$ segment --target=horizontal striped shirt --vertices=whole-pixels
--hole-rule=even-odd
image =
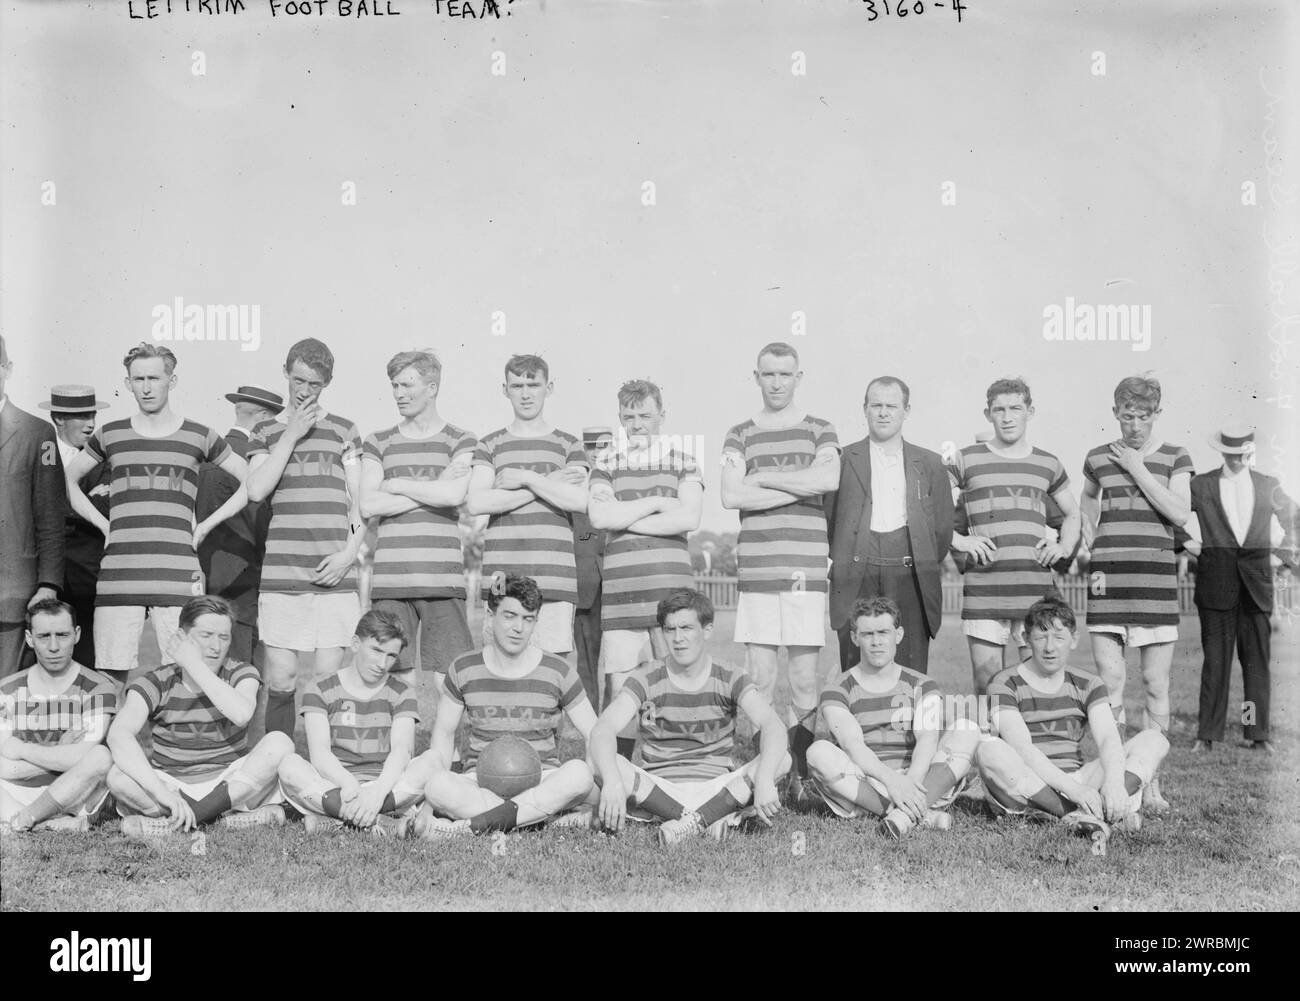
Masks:
[[[528,576],[536,581],[546,601],[577,602],[577,584],[572,522],[570,514],[541,499],[535,498],[515,510],[491,515],[487,529],[482,562],[483,597],[489,594],[494,574],[500,572]],[[537,437],[520,437],[503,428],[483,437],[474,452],[473,465],[491,468],[495,473],[507,468],[526,468],[546,476],[571,465],[588,469],[590,464],[580,441],[571,434],[555,429]]]
[[[80,743],[97,734],[102,740],[105,722],[118,711],[119,705],[116,682],[102,673],[77,665],[76,675],[65,690],[52,696],[39,693],[28,688],[32,669],[18,672],[0,681],[0,728],[23,741],[47,747]],[[43,787],[55,781],[60,773],[44,770],[33,776],[8,780],[25,787]]]
[[[448,668],[445,690],[447,697],[463,707],[469,723],[470,737],[468,753],[465,758],[465,770],[472,770],[485,747],[500,736],[512,735],[527,741],[537,752],[544,766],[553,767],[559,764],[556,736],[563,712],[588,699],[574,667],[559,657],[544,653],[537,667],[523,678],[504,678],[490,671],[485,663],[482,651],[472,651],[457,657]]]
[[[371,599],[438,598],[466,598],[462,550],[457,507],[433,508],[422,504],[408,513],[380,517],[373,566]],[[396,427],[366,437],[363,447],[363,459],[380,463],[386,479],[437,480],[457,459],[467,465],[478,443],[474,435],[448,423],[436,434],[423,440],[404,437]]]
[[[828,542],[821,495],[794,499],[791,503],[760,511],[741,511],[737,554],[739,592],[828,591]],[[829,447],[840,450],[836,432],[829,422],[809,415],[788,428],[761,428],[752,418],[729,429],[723,447],[725,462],[729,453],[740,456],[746,475],[762,470],[798,470],[812,465],[818,452]]]
[[[1107,444],[1090,450],[1083,466],[1084,477],[1099,486],[1100,518],[1091,554],[1087,625],[1147,626],[1179,624],[1174,527],[1153,507],[1129,473],[1112,458]],[[1143,459],[1145,467],[1161,485],[1167,488],[1174,475],[1193,472],[1192,459],[1183,447],[1163,443]]]
[[[990,682],[987,690],[992,713],[1008,708],[1018,711],[1025,722],[1035,748],[1044,753],[1055,766],[1066,772],[1076,771],[1083,763],[1080,743],[1086,730],[1088,712],[1096,704],[1108,705],[1108,688],[1099,677],[1067,667],[1061,687],[1055,694],[1047,695],[1036,690],[1022,677],[1018,668],[1014,667],[1000,672]]]
[[[379,776],[391,749],[391,732],[394,720],[407,717],[418,723],[420,718],[415,692],[406,681],[390,674],[378,692],[365,696],[358,696],[344,686],[338,672],[317,681],[310,681],[302,693],[300,715],[323,714],[329,721],[331,750],[349,774],[364,780]]]
[[[854,669],[845,672],[824,688],[819,701],[823,711],[827,705],[840,705],[852,714],[861,730],[866,745],[881,762],[898,771],[906,770],[910,765],[916,738],[914,723],[921,701],[930,696],[942,696],[938,684],[925,675],[901,666],[898,679],[886,692],[869,691],[862,685]]]
[[[659,602],[675,589],[692,587],[692,566],[685,533],[673,536],[652,536],[625,530],[607,533],[601,570],[601,625],[603,630],[644,630],[657,626],[656,610]],[[609,486],[616,501],[631,501],[654,496],[677,497],[682,484],[690,482],[702,484],[702,475],[693,457],[674,451],[661,456],[647,451],[628,455],[611,455],[609,461],[594,468],[590,482]]]
[[[989,564],[980,565],[968,560],[964,576],[962,619],[1022,619],[1031,605],[1055,588],[1051,569],[1037,563],[1035,549],[1047,536],[1047,503],[1049,496],[1068,486],[1068,476],[1058,457],[1034,447],[1029,456],[1014,458],[998,455],[984,442],[960,448],[948,468],[950,480],[961,492],[957,502],[965,517],[966,533],[991,539],[997,547]]]
[[[224,716],[205,693],[189,689],[182,680],[182,669],[176,664],[166,664],[138,677],[126,691],[138,693],[145,701],[152,726],[152,747],[149,758],[153,766],[170,775],[193,779],[217,774],[247,752],[247,725],[239,726]],[[217,673],[232,689],[248,678],[260,683],[260,674],[253,665],[229,659]]]
[[[700,691],[684,691],[676,684],[668,667],[661,665],[647,665],[629,673],[620,694],[634,700],[638,708],[640,746],[644,768],[652,774],[670,781],[704,782],[735,769],[733,759],[735,722],[742,696],[756,686],[745,672],[711,659],[708,678]]]
[[[317,567],[323,558],[336,554],[348,544],[350,527],[350,502],[345,467],[359,460],[362,445],[354,423],[332,414],[325,414],[296,445],[270,498],[272,512],[262,569],[260,591],[283,593],[356,591],[357,583],[356,566],[350,567],[343,579],[332,588],[323,588],[311,582]],[[279,419],[259,423],[254,429],[248,449],[249,460],[273,450],[288,426]]]
[[[186,418],[175,433],[154,439],[135,432],[128,417],[98,426],[83,447],[86,454],[110,470],[109,531],[99,573],[95,604],[102,606],[179,606],[206,590],[193,538],[200,467],[206,462],[219,465],[233,453],[220,433]]]

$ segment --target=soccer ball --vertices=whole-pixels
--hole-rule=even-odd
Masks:
[[[512,735],[504,735],[492,741],[479,756],[476,767],[476,773],[479,785],[507,800],[539,784],[541,777],[541,761],[536,751],[527,741]]]

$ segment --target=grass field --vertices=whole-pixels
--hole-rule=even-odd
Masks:
[[[1173,750],[1166,762],[1161,784],[1174,809],[1165,818],[1148,818],[1139,834],[1113,837],[1106,856],[1093,856],[1088,843],[1050,824],[991,818],[979,798],[958,799],[951,832],[917,831],[899,845],[888,841],[869,823],[783,813],[772,830],[740,835],[721,845],[706,840],[669,853],[656,846],[650,830],[640,826],[613,838],[592,832],[544,831],[447,843],[400,843],[352,833],[308,838],[300,826],[175,837],[162,846],[128,842],[110,824],[84,835],[40,834],[5,838],[0,850],[0,907],[7,911],[105,909],[333,910],[514,909],[910,909],[1277,910],[1300,907],[1300,745],[1295,708],[1300,704],[1300,625],[1294,623],[1274,636],[1274,758],[1236,747],[1238,730],[1208,758],[1187,753],[1194,733],[1200,658],[1196,619],[1184,619],[1174,670]],[[950,692],[968,691],[969,670],[958,622],[949,620],[932,650],[931,673]],[[426,747],[432,701],[424,691],[418,748]],[[718,639],[713,654],[738,662],[741,649]],[[720,612],[715,637],[731,636],[732,614]],[[1136,669],[1129,680],[1130,715],[1140,700]],[[567,757],[582,753],[576,733],[564,740]],[[1084,639],[1074,664],[1091,667]],[[833,646],[827,646],[822,667],[831,672]],[[1241,704],[1239,671],[1231,699]]]

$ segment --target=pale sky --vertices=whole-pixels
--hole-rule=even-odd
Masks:
[[[863,437],[862,394],[872,375],[897,374],[914,390],[906,437],[930,448],[974,439],[989,381],[1023,374],[1038,406],[1030,437],[1065,461],[1077,491],[1086,449],[1115,435],[1109,395],[1120,377],[1151,369],[1166,388],[1159,436],[1188,446],[1199,471],[1218,465],[1205,437],[1224,423],[1243,420],[1260,428],[1260,466],[1298,493],[1300,441],[1276,401],[1295,384],[1300,347],[1271,362],[1269,328],[1300,309],[1296,206],[1275,204],[1300,185],[1295,153],[1300,90],[1283,57],[1300,42],[1292,3],[1099,3],[1086,10],[1028,1],[969,3],[961,25],[947,8],[870,23],[863,4],[844,2],[516,2],[502,22],[448,21],[429,3],[393,0],[398,18],[272,18],[264,0],[237,16],[182,14],[132,21],[121,3],[10,3],[3,7],[0,322],[17,366],[9,394],[29,411],[59,382],[89,382],[114,403],[104,419],[130,414],[120,357],[151,331],[154,306],[173,303],[259,305],[261,346],[182,341],[175,409],[224,430],[232,416],[221,395],[248,381],[281,388],[284,351],[303,335],[325,339],[339,360],[324,404],[371,432],[396,422],[383,365],[399,349],[433,346],[445,363],[442,416],[480,434],[510,422],[500,371],[511,352],[543,353],[557,382],[547,415],[562,429],[615,423],[618,384],[642,376],[663,385],[670,433],[704,437],[705,528],[736,526],[718,502],[718,454],[727,428],[758,410],[753,354],[765,341],[791,340],[803,356],[802,408],[833,421],[845,442]],[[1150,306],[1152,345],[1045,341],[1044,308],[1075,304]],[[1257,184],[1257,205],[1241,204],[1246,181]],[[806,315],[806,334],[791,336],[794,312]],[[341,205],[344,183],[355,183],[356,205]],[[955,185],[956,205],[941,203],[945,181]],[[505,313],[505,336],[491,332],[495,312]]]

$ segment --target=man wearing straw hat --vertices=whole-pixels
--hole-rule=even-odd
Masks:
[[[1264,753],[1273,753],[1269,739],[1270,649],[1273,600],[1271,528],[1275,516],[1284,534],[1278,556],[1292,569],[1296,564],[1297,508],[1275,478],[1250,469],[1255,448],[1254,431],[1243,426],[1230,426],[1210,436],[1210,445],[1224,456],[1222,468],[1195,476],[1191,482],[1191,505],[1199,525],[1201,542],[1187,542],[1187,550],[1199,556],[1195,593],[1199,613],[1204,660],[1201,680],[1197,737],[1192,750],[1203,753],[1224,740],[1234,646],[1241,663],[1244,681],[1243,730],[1247,745]]]
[[[76,621],[81,630],[73,651],[74,660],[85,667],[95,668],[93,625],[96,589],[104,546],[104,537],[96,527],[69,508],[65,520],[65,549],[62,599],[74,608]],[[94,387],[85,385],[60,385],[52,387],[50,401],[37,404],[40,408],[49,411],[56,430],[58,450],[65,468],[80,451],[95,428],[98,411],[107,408],[109,404],[97,401]],[[107,520],[109,511],[110,470],[103,463],[81,480],[81,487],[95,509]]]

